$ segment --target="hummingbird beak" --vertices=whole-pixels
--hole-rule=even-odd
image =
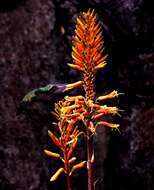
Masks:
[[[65,89],[67,84],[58,84],[54,85],[56,86],[56,92],[60,92],[58,93],[64,92]]]

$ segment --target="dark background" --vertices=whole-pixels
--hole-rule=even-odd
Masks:
[[[98,15],[102,28],[104,36],[106,51],[108,55],[108,64],[104,70],[98,73],[96,81],[96,89],[97,93],[107,93],[115,89],[126,94],[113,102],[120,107],[124,111],[121,118],[116,117],[113,122],[121,124],[120,128],[121,134],[106,128],[99,129],[95,138],[95,147],[96,151],[95,164],[96,190],[128,190],[132,189],[149,190],[154,190],[154,177],[152,174],[154,167],[154,95],[153,91],[154,85],[154,14],[152,1],[140,0],[74,0],[70,1],[64,0],[0,0],[0,108],[0,190],[32,190],[65,189],[63,181],[64,175],[58,180],[62,183],[56,186],[56,183],[52,185],[49,181],[50,177],[54,172],[55,162],[52,166],[52,161],[43,154],[43,149],[50,145],[47,135],[47,131],[50,126],[42,107],[43,114],[38,117],[19,115],[15,114],[21,100],[26,93],[35,88],[56,82],[66,83],[76,81],[79,76],[77,72],[71,70],[66,63],[71,62],[71,41],[75,24],[75,20],[80,11],[87,11],[88,7],[95,8]],[[86,189],[86,178],[84,172],[79,171],[74,177],[73,189]]]

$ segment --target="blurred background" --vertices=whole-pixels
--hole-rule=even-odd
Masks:
[[[75,81],[80,77],[76,71],[70,69],[66,64],[71,61],[71,55],[72,37],[75,26],[75,20],[81,11],[87,11],[88,8],[94,8],[97,13],[102,29],[106,48],[105,53],[109,54],[106,68],[99,72],[96,79],[96,90],[97,94],[106,94],[114,89],[126,94],[110,103],[116,105],[125,112],[121,113],[122,117],[115,117],[113,123],[120,123],[120,128],[121,134],[106,128],[98,128],[97,134],[95,138],[95,186],[96,190],[128,190],[132,189],[149,190],[154,189],[154,153],[154,89],[154,41],[154,13],[152,1],[140,0],[74,0],[70,1],[64,0],[0,0],[0,109],[0,190],[52,190],[65,189],[64,176],[61,176],[57,182],[52,184],[48,181],[53,173],[54,173],[58,163],[46,157],[43,152],[44,148],[50,147],[52,150],[52,144],[47,135],[47,131],[51,126],[51,118],[50,111],[54,101],[54,92],[52,102],[46,106],[44,103],[30,107],[28,112],[29,114],[18,113],[18,108],[22,99],[26,93],[36,88],[52,83],[69,83]],[[86,189],[86,172],[83,168],[83,170],[74,175],[73,190]],[[84,150],[81,145],[81,152],[84,156]]]

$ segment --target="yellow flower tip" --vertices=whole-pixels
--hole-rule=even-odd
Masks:
[[[118,97],[119,95],[119,93],[118,92],[114,90],[114,91],[109,94],[111,97]]]
[[[83,67],[82,69],[79,65],[73,64],[68,64],[70,63],[66,64],[72,68],[76,69],[80,71],[83,71]]]
[[[124,93],[118,93],[118,91],[115,91],[114,89],[114,91],[110,93],[110,97],[111,95],[114,99],[114,97],[118,97],[120,95],[124,95]]]
[[[116,129],[121,125],[118,124],[112,124],[111,127]]]
[[[105,67],[107,63],[103,62],[104,63],[101,63],[96,66],[95,65],[95,70],[97,70]]]
[[[52,182],[56,180],[59,176],[59,175],[65,171],[64,168],[59,168],[56,172],[51,178],[50,181]]]
[[[109,107],[110,110],[113,115],[118,114],[119,109],[116,107]]]
[[[119,129],[120,124],[119,126],[119,124],[112,124],[111,128],[112,126],[112,130],[114,130],[114,129],[118,131],[120,133],[121,133]]]
[[[73,88],[81,86],[83,82],[81,81],[80,81],[66,85],[65,89],[63,90],[65,91],[73,89]]]
[[[121,115],[117,112],[121,111],[116,107],[109,107],[109,112],[114,115],[116,114],[120,116]]]

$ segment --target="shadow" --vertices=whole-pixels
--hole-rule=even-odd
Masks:
[[[25,4],[26,0],[1,0],[0,3],[0,12],[7,12],[12,11],[20,6]]]

